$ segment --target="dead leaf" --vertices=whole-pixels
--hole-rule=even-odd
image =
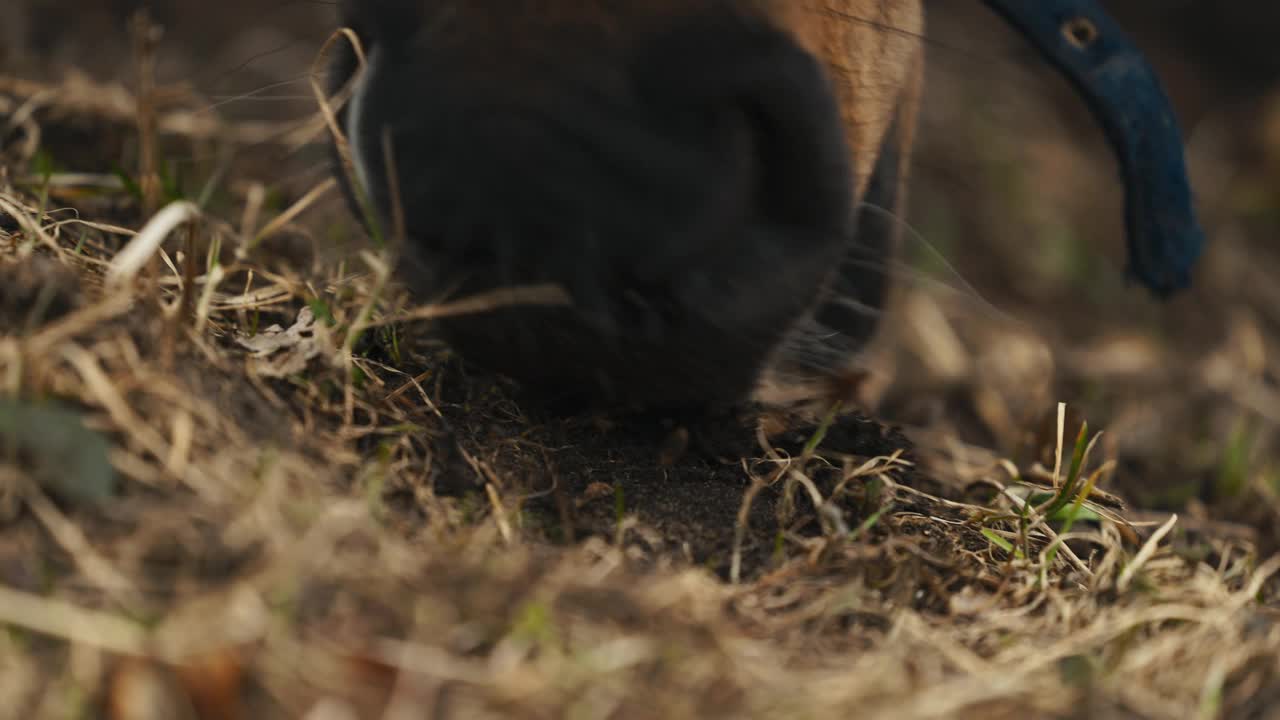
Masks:
[[[252,352],[249,359],[250,370],[260,376],[278,378],[292,376],[304,372],[309,362],[323,352],[325,344],[318,329],[315,317],[311,307],[303,307],[294,324],[287,330],[275,324],[252,336],[238,335],[235,342]]]

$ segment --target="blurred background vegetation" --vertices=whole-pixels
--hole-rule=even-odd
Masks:
[[[1113,160],[1082,103],[1032,51],[976,2],[929,2],[929,78],[908,223],[919,235],[909,244],[914,266],[902,274],[909,284],[935,277],[962,301],[940,304],[954,333],[955,362],[939,362],[939,345],[928,338],[905,342],[894,363],[896,382],[882,409],[887,417],[920,426],[944,427],[966,440],[1009,454],[1032,452],[1042,416],[1061,400],[1108,433],[1108,453],[1120,463],[1115,481],[1142,504],[1249,522],[1270,534],[1280,502],[1280,265],[1280,54],[1275,52],[1280,6],[1246,2],[1111,0],[1105,3],[1147,52],[1165,81],[1186,133],[1191,170],[1210,244],[1192,290],[1162,305],[1123,281],[1122,198]],[[228,119],[286,121],[314,111],[305,74],[332,25],[333,3],[172,0],[151,5],[152,16],[165,28],[156,69],[159,86],[197,95],[208,111]],[[132,87],[136,77],[128,26],[136,1],[20,0],[9,5],[0,35],[0,68],[5,74],[56,83],[72,72]],[[322,149],[286,150],[274,145],[242,149],[243,173],[267,181],[280,202],[303,193],[326,173]],[[133,157],[128,127],[114,136],[97,127],[78,136],[70,122],[45,139],[50,163],[108,167]],[[176,173],[197,179],[215,164],[210,158],[176,156]],[[893,321],[915,328],[923,317],[909,313]]]

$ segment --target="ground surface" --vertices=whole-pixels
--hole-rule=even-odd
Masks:
[[[1121,282],[1120,198],[1106,149],[1069,92],[984,14],[934,3],[930,86],[913,193],[911,266],[886,268],[907,291],[892,315],[893,351],[873,374],[884,388],[878,408],[819,426],[791,418],[777,435],[731,420],[688,436],[660,418],[540,419],[504,381],[461,366],[408,311],[378,252],[360,240],[333,193],[311,193],[324,179],[323,154],[296,121],[314,112],[302,75],[326,33],[322,7],[288,2],[273,10],[229,0],[212,12],[180,2],[153,58],[160,90],[140,105],[124,14],[109,3],[71,23],[57,2],[17,6],[0,80],[0,593],[0,703],[24,717],[202,718],[295,717],[886,717],[1280,718],[1280,452],[1280,88],[1256,27],[1272,20],[1186,4],[1160,18],[1140,3],[1115,3],[1165,73],[1188,130],[1192,167],[1212,242],[1193,291],[1162,306]],[[120,251],[179,197],[202,202],[140,268]],[[159,192],[150,197],[140,159],[154,146]],[[1080,421],[1104,433],[1078,463]]]

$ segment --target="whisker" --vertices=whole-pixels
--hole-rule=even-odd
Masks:
[[[985,317],[1012,327],[1027,327],[1025,323],[1002,311],[987,300],[904,218],[883,207],[864,202],[860,204],[860,210],[884,216],[902,228],[905,245],[924,248],[949,275],[948,280],[941,279],[914,266],[904,258],[907,248],[901,248],[893,256],[874,259],[847,257],[842,261],[843,266],[887,275],[895,281],[955,300],[959,299]],[[822,376],[840,368],[857,367],[864,359],[864,352],[870,348],[869,339],[826,324],[815,315],[801,320],[791,333],[780,356],[781,362],[771,370],[780,378],[799,379],[815,372]],[[880,306],[866,304],[849,295],[837,291],[837,296],[825,300],[825,305],[837,305],[848,312],[875,321],[878,335],[886,321],[904,311],[896,305]]]
[[[303,42],[302,38],[293,38],[276,47],[253,54],[234,67],[204,77],[207,82],[216,85],[245,70],[255,62],[286,51]],[[259,16],[260,21],[269,18],[282,11],[298,5],[310,5],[332,7],[337,4],[332,0],[283,0],[266,9]]]
[[[901,256],[905,254],[905,247],[900,250],[899,257],[878,262],[869,260],[847,259],[846,264],[868,270],[886,272],[896,279],[907,280],[920,287],[933,291],[941,291],[949,296],[963,298],[974,303],[983,312],[1012,325],[1022,325],[1022,322],[996,307],[965,279],[949,260],[913,226],[905,218],[885,208],[869,203],[861,203],[859,209],[875,213],[890,220],[898,225],[913,248],[919,248],[929,254],[931,260],[944,269],[951,282],[933,276],[919,269]]]
[[[253,98],[274,89],[304,83],[308,78],[308,74],[301,74],[292,78],[269,84],[241,94],[230,96],[220,96],[225,99],[207,106],[201,111],[208,112],[237,101]]]
[[[227,102],[242,101],[251,101],[260,103],[275,102],[292,102],[313,100],[313,97],[309,95],[275,95],[263,97],[251,97],[247,95],[237,95],[233,96],[229,95],[215,95],[210,98],[217,101],[219,105]],[[212,107],[217,107],[218,105],[213,105]]]
[[[251,65],[258,61],[286,51],[298,45],[302,42],[298,37],[287,41],[275,48],[257,53],[243,60],[240,64],[221,73],[215,77],[209,79],[210,84],[215,85],[222,83],[237,74],[245,70]]]
[[[839,11],[834,9],[824,10],[827,15],[889,33],[921,41],[931,48],[945,51],[979,64],[1003,64],[1008,62],[1007,58],[943,41],[931,36],[927,31],[923,33],[890,24],[882,20],[877,20]]]

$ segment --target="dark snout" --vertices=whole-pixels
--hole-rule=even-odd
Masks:
[[[825,72],[816,60],[765,21],[728,14],[647,23],[647,29],[623,31],[606,23],[549,22],[494,36],[455,27],[383,40],[370,37],[369,65],[344,116],[360,178],[386,228],[398,195],[408,240],[401,275],[422,300],[453,298],[513,286],[558,284],[572,300],[572,307],[514,307],[451,319],[440,327],[464,359],[517,378],[530,390],[562,400],[666,406],[699,406],[743,400],[782,337],[814,304],[838,263],[851,230],[853,184],[840,119]],[[394,181],[384,159],[387,146],[395,159]]]

